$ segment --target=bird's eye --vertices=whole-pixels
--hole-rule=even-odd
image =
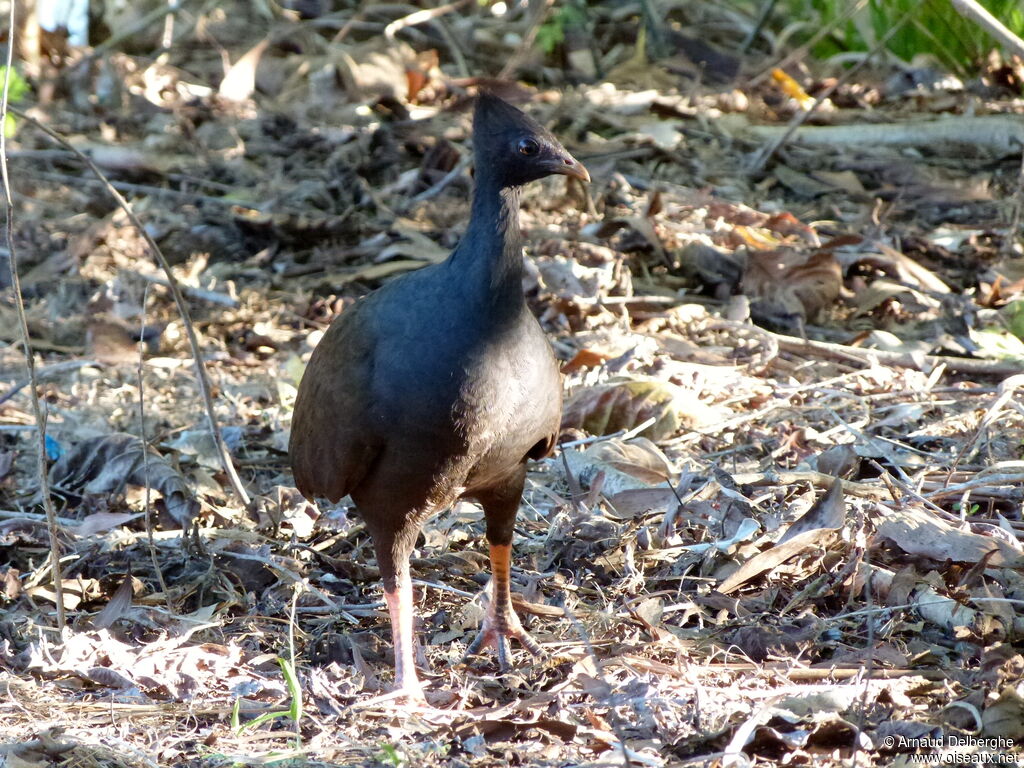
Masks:
[[[530,138],[525,138],[519,141],[518,147],[519,151],[522,155],[529,156],[536,155],[539,151],[540,148],[538,142]]]

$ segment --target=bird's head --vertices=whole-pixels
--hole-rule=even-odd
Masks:
[[[552,135],[528,115],[492,94],[482,92],[477,99],[474,115],[473,136],[477,179],[488,177],[503,188],[522,185],[553,174],[571,176],[586,182],[591,180],[584,166],[572,157]]]

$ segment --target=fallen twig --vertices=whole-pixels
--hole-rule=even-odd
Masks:
[[[780,350],[800,354],[811,354],[845,362],[857,362],[868,366],[875,362],[890,366],[926,372],[940,365],[945,366],[948,371],[976,375],[993,376],[1003,378],[1024,373],[1024,368],[1021,364],[995,360],[981,360],[948,356],[918,355],[874,349],[865,349],[834,343],[804,339],[763,331],[777,342]]]
[[[39,370],[34,371],[35,376],[34,381],[31,376],[16,383],[6,392],[0,396],[0,404],[9,400],[25,387],[32,383],[35,387],[42,379],[82,367],[100,367],[104,364],[95,360],[74,360],[54,364]]]
[[[106,183],[118,191],[157,196],[171,197],[196,203],[208,204],[232,208],[252,209],[263,213],[270,206],[266,204],[242,204],[237,200],[217,197],[148,185],[108,180]],[[33,171],[33,178],[66,183],[83,183],[102,186],[107,186],[101,180],[86,178],[74,175],[55,172]]]
[[[239,304],[238,300],[227,294],[186,285],[179,285],[180,290],[188,297],[231,308],[237,308]],[[164,279],[157,276],[136,271],[135,274],[147,282],[169,288],[169,283]]]
[[[469,0],[453,0],[455,1],[436,8],[419,10],[398,19],[390,23],[385,27],[384,34],[389,39],[393,39],[397,32],[407,27],[425,23],[468,4]]]

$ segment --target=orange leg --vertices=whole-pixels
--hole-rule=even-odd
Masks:
[[[523,628],[511,605],[510,572],[511,544],[490,544],[490,557],[492,569],[492,578],[491,583],[492,593],[482,628],[473,642],[467,650],[467,656],[477,653],[486,646],[493,644],[496,648],[500,670],[504,672],[510,668],[509,659],[509,638],[516,638],[533,656],[544,656],[541,647]]]
[[[396,673],[396,688],[409,702],[426,703],[416,672],[414,658],[414,608],[411,579],[407,567],[399,569],[396,588],[392,591],[385,589],[384,593],[391,621]]]

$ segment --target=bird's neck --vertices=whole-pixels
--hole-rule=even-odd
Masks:
[[[523,305],[522,282],[523,263],[522,240],[518,219],[521,187],[502,188],[478,177],[478,184],[473,197],[470,224],[460,244],[452,256],[452,265],[457,271],[457,280],[470,291],[472,297],[480,299],[492,308],[506,307],[517,308]]]

